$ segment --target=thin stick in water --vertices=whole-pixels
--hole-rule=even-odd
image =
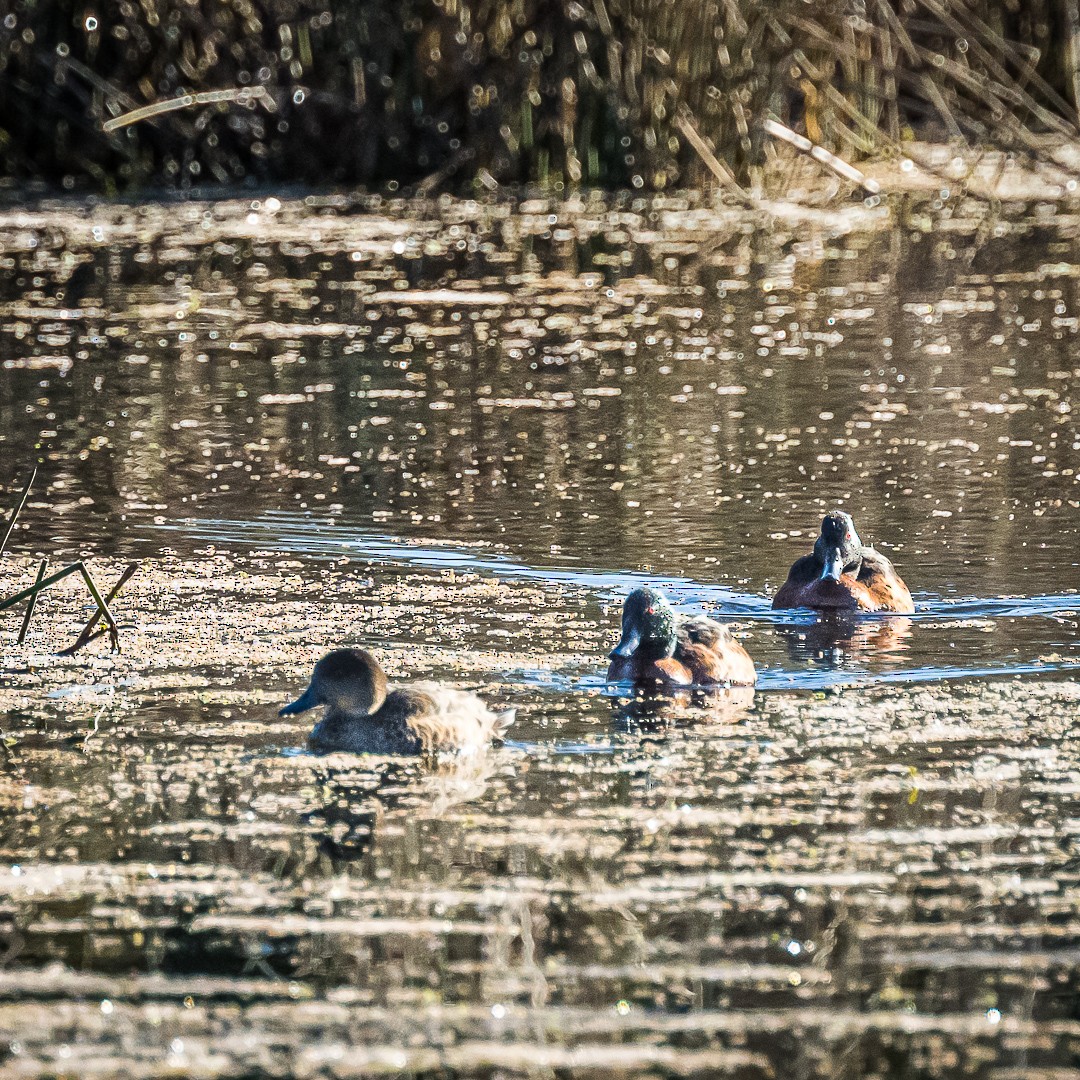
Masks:
[[[95,622],[100,618],[106,622],[111,643],[114,651],[120,651],[119,642],[119,629],[104,598],[84,564],[80,561],[70,565],[46,577],[42,577],[33,585],[0,602],[0,611],[6,610],[31,597],[35,596],[49,586],[75,573],[80,573],[99,610],[94,617]]]
[[[33,483],[35,481],[37,473],[37,467],[35,466],[10,517],[2,540],[0,540],[0,555],[2,555],[20,513],[23,508]]]
[[[4,611],[18,604],[55,583],[75,573],[80,573],[83,569],[82,562],[77,562],[57,571],[42,579],[37,583],[0,602],[0,611]]]
[[[33,613],[39,593],[36,590],[30,597],[19,634],[16,643],[20,645],[24,642]],[[42,559],[39,565],[35,585],[40,585],[45,573],[47,566],[47,559]]]
[[[91,641],[100,636],[103,631],[94,632],[99,619],[99,613],[95,613],[93,617],[86,624],[73,644],[59,653],[60,657],[73,655]],[[139,567],[139,563],[131,563],[125,569],[120,577],[114,585],[106,598],[106,603],[111,603],[122,588],[130,579]]]
[[[104,598],[84,564],[80,563],[78,565],[82,576],[87,586],[99,608],[99,614],[108,624],[111,647],[116,652],[120,652],[119,637],[119,629]]]

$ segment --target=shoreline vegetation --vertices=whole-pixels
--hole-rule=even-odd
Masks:
[[[983,197],[998,198],[994,173],[1018,156],[1035,175],[1050,170],[1060,187],[1079,175],[1075,155],[1060,150],[1080,141],[1080,20],[1074,0],[1036,0],[1022,5],[980,0],[851,0],[843,3],[759,0],[601,0],[528,3],[523,0],[384,0],[332,6],[327,0],[248,0],[210,6],[167,0],[153,5],[113,0],[91,8],[65,0],[47,5],[18,0],[0,22],[0,188],[114,195],[157,189],[231,190],[238,186],[351,185],[389,192],[474,194],[526,187],[557,195],[598,187],[636,191],[717,190],[746,203],[783,196],[811,166],[822,188],[875,194],[880,184],[867,160],[890,173],[906,161],[933,173],[911,144],[944,145],[948,162],[976,163]],[[978,150],[994,150],[988,167]]]

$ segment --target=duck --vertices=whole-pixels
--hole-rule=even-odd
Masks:
[[[279,710],[279,716],[292,716],[323,705],[325,712],[310,734],[309,747],[314,750],[391,755],[417,755],[447,753],[475,753],[502,738],[515,719],[515,709],[494,713],[481,698],[471,693],[425,682],[389,691],[385,671],[371,653],[356,647],[333,650],[317,662],[305,693]]]
[[[721,685],[753,686],[756,681],[756,671],[751,657],[722,624],[702,616],[679,618],[661,591],[646,585],[635,589],[626,597],[623,608],[621,640],[609,655],[608,681],[658,687],[712,686]]]
[[[851,515],[835,509],[824,516],[812,554],[800,558],[792,565],[787,579],[773,599],[772,609],[807,607],[825,611],[846,611],[914,614],[915,608],[911,593],[887,557],[861,542]]]

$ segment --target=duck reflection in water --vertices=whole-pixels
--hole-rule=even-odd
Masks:
[[[752,686],[721,686],[674,689],[655,684],[651,686],[638,685],[631,699],[619,698],[614,703],[614,723],[617,730],[659,732],[687,724],[700,725],[714,723],[729,725],[742,721],[754,705],[755,691]]]
[[[776,625],[777,633],[783,638],[790,658],[801,662],[810,661],[834,669],[844,668],[855,662],[864,662],[878,656],[904,653],[910,648],[908,641],[913,631],[913,620],[905,617],[874,618],[860,616],[852,612],[822,612],[816,619]]]
[[[335,872],[366,857],[380,831],[388,823],[442,818],[451,808],[481,799],[500,766],[492,754],[406,760],[386,758],[353,765],[336,756],[318,758],[318,772],[312,777],[320,806],[302,814],[300,820],[322,856],[328,859]]]

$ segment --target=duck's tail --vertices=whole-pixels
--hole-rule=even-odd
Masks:
[[[510,708],[496,714],[493,735],[494,739],[501,739],[505,738],[507,732],[514,722],[516,718],[516,708]]]

